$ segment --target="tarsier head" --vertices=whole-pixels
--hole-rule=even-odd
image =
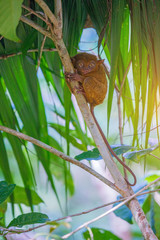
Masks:
[[[94,55],[86,53],[81,53],[71,58],[74,68],[77,69],[78,73],[82,75],[86,75],[87,74],[95,71],[98,70],[98,66],[103,63],[104,60],[97,60],[97,57]]]

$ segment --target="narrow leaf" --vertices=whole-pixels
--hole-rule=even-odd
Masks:
[[[150,193],[145,200],[142,206],[142,208],[145,214],[150,211],[151,202],[152,196]]]
[[[11,170],[9,165],[9,161],[7,153],[3,139],[3,136],[1,132],[0,134],[0,148],[1,152],[0,157],[0,167],[2,171],[6,181],[11,183],[13,182]]]
[[[98,149],[96,148],[92,149],[91,151],[87,151],[80,154],[74,157],[76,158],[74,159],[81,160],[85,159],[90,160],[99,160],[103,158],[101,156]]]
[[[112,10],[111,29],[111,65],[110,80],[109,85],[108,104],[107,110],[108,116],[108,129],[109,127],[109,123],[111,111],[113,96],[114,89],[117,70],[117,65],[119,53],[120,45],[121,28],[122,24],[124,9],[125,0],[115,0],[113,1],[112,2]]]
[[[158,238],[159,240],[160,238],[160,208],[159,204],[155,201],[154,202],[154,227],[156,231],[156,235]]]
[[[14,192],[14,203],[21,204],[25,204],[26,206],[30,206],[30,205],[27,198],[26,197],[26,192],[25,188],[18,186],[16,186]],[[32,204],[35,205],[39,205],[37,204],[43,203],[43,201],[35,191],[31,190],[30,191],[32,200]],[[10,198],[9,201],[10,203]]]
[[[149,183],[155,180],[160,177],[160,174],[156,173],[158,174],[155,173],[151,175],[146,177],[145,180]]]
[[[140,158],[145,156],[155,150],[155,148],[150,148],[146,149],[140,150],[138,152],[138,150],[126,153],[123,155],[125,158],[139,162]]]
[[[128,151],[134,147],[127,145],[122,144],[124,145],[120,144],[116,144],[118,145],[111,145],[111,147],[116,154],[116,155],[120,155]]]
[[[119,217],[124,220],[131,224],[133,223],[132,220],[132,214],[129,208],[125,205],[122,206],[116,210],[114,212],[117,217]],[[113,205],[113,206],[117,206],[115,205],[117,204]]]
[[[76,139],[73,135],[72,132],[74,133],[74,130],[70,130],[68,135],[68,139],[71,144],[77,148],[81,150],[85,150],[87,148],[82,144],[78,143]],[[58,133],[66,139],[67,139],[66,135],[66,131],[64,130],[66,130],[64,126],[59,124],[53,123],[48,124],[50,125],[50,127],[54,128]]]
[[[74,157],[76,158],[74,159],[81,160],[85,159],[90,160],[99,160],[103,158],[101,156],[98,149],[96,148],[93,149],[89,151],[84,152]],[[124,153],[133,148],[134,147],[126,145],[122,145],[118,144],[120,145],[110,145],[112,149],[115,153],[116,155],[120,155]]]
[[[7,182],[3,181],[1,181],[0,184],[0,204],[4,202],[12,193],[16,185],[14,184],[8,184]]]

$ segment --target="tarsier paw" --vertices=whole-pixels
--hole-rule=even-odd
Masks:
[[[74,87],[72,90],[74,94],[81,94],[85,95],[85,92],[82,86],[78,86],[80,87]]]
[[[70,83],[72,80],[71,73],[66,72],[64,73],[66,81]]]
[[[65,74],[66,81],[69,82],[75,81],[80,82],[82,82],[82,78],[78,73],[77,75],[77,71],[73,72],[75,73],[69,73],[65,72],[64,74]]]

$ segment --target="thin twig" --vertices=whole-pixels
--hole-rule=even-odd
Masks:
[[[22,3],[22,7],[28,11],[32,14],[33,14],[39,18],[43,21],[48,25],[48,21],[43,17],[32,9],[28,7],[23,4]]]
[[[118,112],[119,126],[120,143],[123,144],[123,136],[122,125],[123,127],[122,120],[121,105],[121,102],[119,97],[120,93],[120,92],[118,93],[117,91],[117,100]],[[124,175],[126,180],[128,181],[128,177],[126,168],[124,167],[123,166]],[[126,163],[124,156],[123,158],[123,153],[122,155],[122,159],[124,163],[125,165]]]
[[[10,229],[2,227],[0,227],[0,229],[1,229],[8,232],[13,233],[24,233],[32,231],[45,226],[48,225],[49,225],[50,222],[53,223],[51,222],[56,222],[67,219],[71,219],[71,218],[79,216],[90,213],[91,212],[95,211],[108,206],[121,202],[128,199],[128,197],[125,198],[121,198],[115,201],[110,202],[94,208],[89,210],[74,214],[70,215],[60,218],[50,221],[47,222],[47,223],[42,224],[32,228],[26,229],[28,230]],[[152,193],[159,191],[160,191],[160,189],[157,189],[153,190],[140,193],[136,196],[139,196],[144,195]]]
[[[38,4],[43,10],[45,14],[46,14],[53,24],[55,28],[56,27],[57,29],[58,25],[58,22],[55,16],[44,1],[42,0],[35,0]]]
[[[131,200],[131,199],[135,198],[138,194],[142,192],[148,188],[152,185],[159,181],[160,179],[160,177],[158,178],[154,181],[149,184],[140,190],[136,193],[129,197],[121,203],[114,207],[108,211],[95,218],[91,220],[86,222],[73,231],[61,237],[62,239],[66,239],[78,231],[92,223],[102,218],[112,212],[113,212]]]
[[[160,160],[160,158],[157,156],[151,153],[148,154],[154,157],[159,160]]]
[[[119,126],[119,131],[120,139],[120,143],[123,144],[123,136],[122,125],[123,127],[122,121],[121,106],[121,102],[119,98],[120,93],[117,93],[117,100],[118,112]]]
[[[44,36],[41,46],[40,50],[40,54],[38,59],[37,70],[38,71],[40,64],[42,56],[44,45],[46,40],[46,36]]]
[[[81,162],[76,160],[75,159],[68,156],[62,152],[61,152],[46,144],[36,139],[22,133],[16,131],[12,129],[2,126],[0,126],[0,130],[8,133],[17,137],[21,139],[23,139],[32,143],[48,151],[65,160],[73,164],[78,166],[88,172],[92,175],[94,176],[104,183],[109,186],[116,191],[120,192],[119,191],[119,189],[111,182],[105,178],[100,174],[98,173],[94,170]]]
[[[44,45],[46,40],[46,36],[43,37],[45,38],[43,38],[40,50],[39,59],[38,57],[37,71],[38,71],[40,64],[43,51]],[[49,26],[48,25],[47,30],[49,30]],[[46,17],[47,19],[47,16]]]
[[[44,46],[46,40],[46,36],[44,36],[41,46],[40,51],[39,59],[38,60],[37,70],[38,72],[38,68],[39,68],[42,55]],[[49,30],[49,28],[53,36],[53,32],[52,25],[49,23],[47,15],[45,13],[45,17],[48,22],[48,25],[47,30]]]
[[[23,52],[16,52],[18,53],[13,53],[4,55],[0,55],[0,59],[5,59],[15,56],[23,54]],[[58,50],[55,48],[45,48],[44,47],[43,52],[54,52]],[[40,50],[38,49],[30,49],[26,51],[28,52],[26,53],[30,53],[37,52]]]
[[[20,19],[21,21],[29,25],[44,35],[45,35],[53,40],[53,37],[50,32],[46,30],[31,20],[23,16],[21,16]]]
[[[139,135],[145,134],[145,133],[153,131],[158,128],[160,127],[160,125],[159,125],[155,127],[154,127],[151,129],[147,131],[140,132],[136,134],[131,134],[125,135],[122,137],[129,137]]]

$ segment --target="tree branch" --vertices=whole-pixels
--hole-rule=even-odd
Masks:
[[[26,16],[21,16],[20,19],[21,21],[29,25],[44,35],[52,39],[53,41],[53,37],[50,32],[46,30],[31,20],[25,17]]]
[[[117,205],[111,209],[97,217],[91,220],[86,222],[73,231],[61,237],[62,239],[66,239],[78,231],[92,223],[104,217],[105,215],[106,217],[109,213],[113,212],[119,208],[124,205],[131,200],[141,193],[160,180],[160,177],[158,178],[154,181],[149,184],[140,190],[136,193],[129,197],[121,203]],[[155,239],[159,240],[158,239],[157,237],[153,238],[147,238],[149,237],[145,238],[146,239]],[[146,234],[147,236],[147,233]]]
[[[61,0],[55,0],[54,3],[55,10],[55,14],[58,24],[58,26],[54,28],[54,33],[57,37],[57,38],[61,39],[62,37],[62,22],[63,24],[62,15],[62,5]]]
[[[42,42],[40,49],[39,58],[38,57],[37,71],[38,71],[40,64],[42,56],[43,50],[45,44],[46,38],[46,36],[44,36]],[[47,31],[49,28],[48,26]]]
[[[43,9],[44,12],[53,24],[55,28],[56,27],[57,29],[58,25],[58,22],[56,18],[47,5],[43,0],[35,0],[39,6]]]
[[[87,214],[96,210],[112,205],[116,203],[118,203],[128,199],[128,197],[124,198],[122,198],[118,200],[110,202],[100,206],[94,208],[89,210],[74,214],[59,218],[55,219],[56,220],[49,221],[46,223],[39,225],[35,227],[24,230],[12,229],[5,228],[0,226],[0,230],[2,229],[3,231],[15,234],[18,233],[18,234],[23,233],[29,232],[35,230],[39,228],[41,228],[47,225],[49,225],[50,221],[51,223],[53,222],[57,222],[63,220],[68,219],[79,216],[86,214]],[[146,195],[147,194],[153,193],[159,191],[160,191],[160,189],[156,189],[154,190],[153,190],[145,192],[140,193],[136,196]]]
[[[32,143],[48,151],[65,160],[77,166],[78,166],[88,172],[92,175],[94,176],[104,183],[109,186],[116,191],[120,192],[119,191],[119,189],[111,182],[98,173],[94,170],[89,167],[81,162],[76,160],[75,159],[68,156],[62,152],[61,152],[46,144],[36,139],[22,133],[18,132],[17,131],[0,125],[0,130],[15,136],[21,139],[23,139]]]
[[[48,23],[44,17],[43,17],[32,9],[28,7],[23,4],[22,3],[22,8],[23,8],[28,11],[32,14],[36,16],[42,20],[42,21],[46,22],[47,25]]]
[[[12,53],[4,55],[0,55],[0,61],[2,59],[6,59],[10,57],[17,56],[22,54],[22,52],[18,52],[16,53]],[[45,48],[41,51],[46,52],[54,52],[58,50],[55,48]],[[40,50],[38,49],[29,49],[28,51],[27,49],[27,53],[30,53],[37,52]]]
[[[62,5],[61,1],[57,0],[54,1],[55,7],[55,15],[58,22],[58,27],[62,32],[62,26],[63,22],[62,15]]]

